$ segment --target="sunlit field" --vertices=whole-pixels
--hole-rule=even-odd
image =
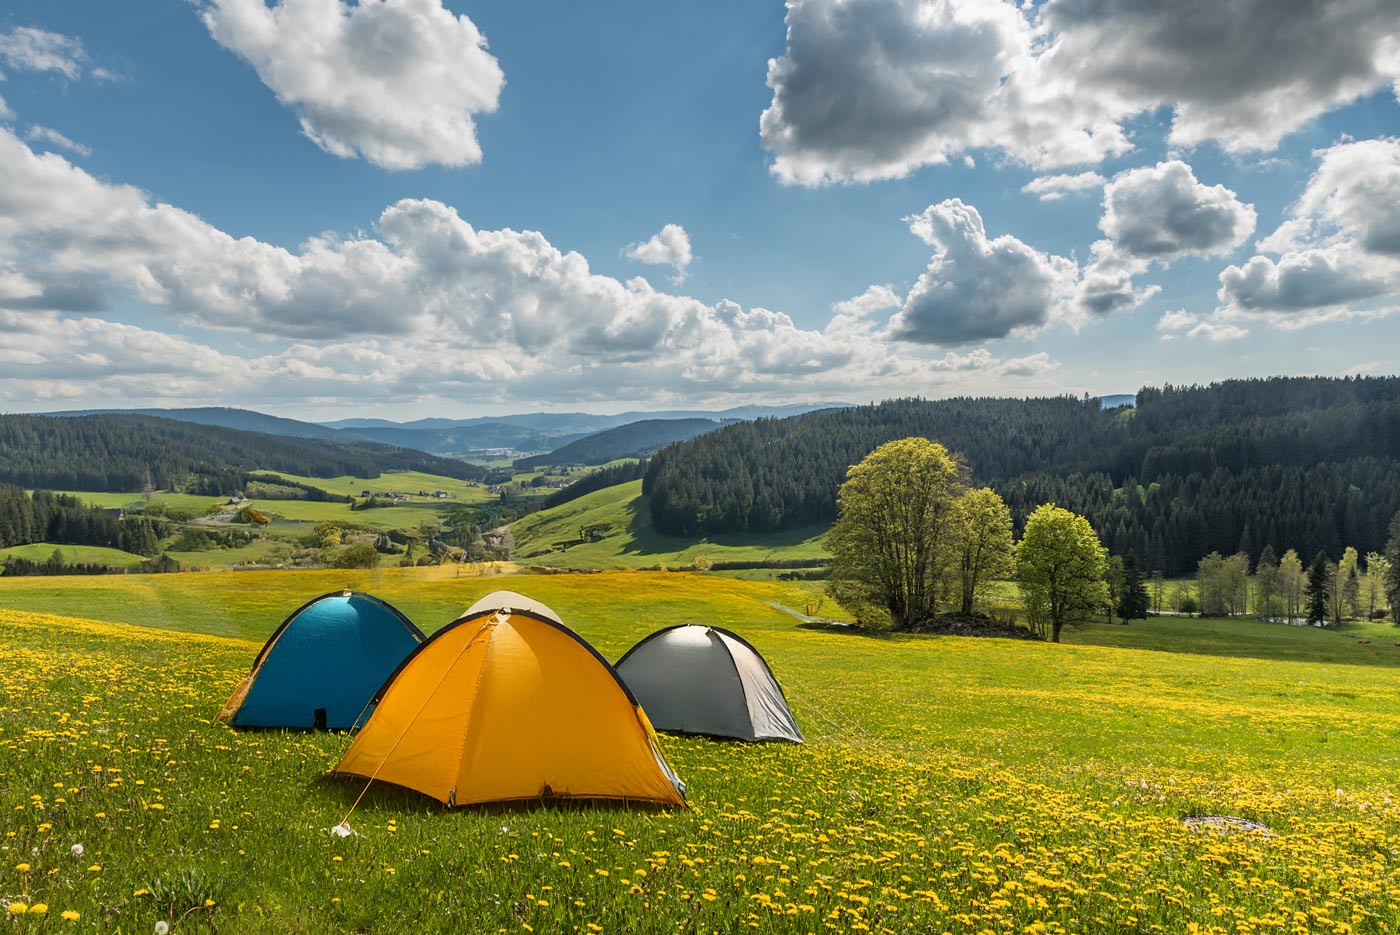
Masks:
[[[764,601],[799,607],[813,593],[804,585],[661,573],[454,578],[449,570],[427,569],[25,579],[0,581],[0,892],[11,931],[150,933],[161,919],[175,932],[1014,932],[1385,932],[1400,924],[1398,765],[1400,761],[1400,630],[1376,626],[1341,634],[1247,622],[1162,620],[1071,632],[1071,645],[929,637],[893,638],[805,627]],[[804,746],[736,744],[663,736],[664,754],[688,785],[688,810],[547,804],[449,810],[412,792],[375,787],[348,818],[356,837],[330,836],[364,785],[326,777],[350,739],[342,734],[239,733],[211,720],[270,632],[303,600],[344,585],[368,590],[393,602],[429,631],[446,623],[480,594],[504,585],[543,599],[612,660],[651,629],[679,622],[716,622],[750,638],[772,665],[810,742]],[[1221,814],[1257,820],[1269,830],[1225,835],[1187,828],[1183,816]]]

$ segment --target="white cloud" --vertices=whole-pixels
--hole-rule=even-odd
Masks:
[[[1218,255],[1240,247],[1254,230],[1257,216],[1254,208],[1239,201],[1234,192],[1220,185],[1206,186],[1198,181],[1190,166],[1176,159],[1119,173],[1104,189],[1103,214],[1098,225],[1107,237],[1095,243],[1078,292],[1077,306],[1083,314],[1100,316],[1137,307],[1159,291],[1156,287],[1137,288],[1133,278],[1145,274],[1154,262],[1162,267],[1181,257]]]
[[[1246,329],[1227,322],[1211,320],[1203,320],[1185,333],[1187,337],[1202,338],[1215,342],[1238,340],[1249,335]]]
[[[81,39],[32,27],[20,26],[0,33],[0,63],[16,71],[53,72],[75,81],[86,73],[97,79],[112,79],[116,75],[103,68],[90,68],[90,60]]]
[[[1232,152],[1270,149],[1285,135],[1322,113],[1400,80],[1400,23],[1391,0],[1293,0],[1241,0],[1182,7],[1150,0],[1051,0],[1039,6],[992,0],[788,0],[786,50],[769,64],[767,82],[774,95],[760,122],[761,141],[773,154],[772,171],[784,182],[808,185],[899,177],[975,148],[997,149],[1026,164],[1043,167],[1093,163],[1131,149],[1125,122],[1163,107],[1172,109],[1171,143],[1187,147],[1213,139]]]
[[[1282,137],[1318,115],[1383,88],[1400,78],[1400,22],[1392,0],[1288,0],[1241,0],[1185,6],[1148,0],[1051,0],[1045,5],[1041,31],[1052,39],[1039,64],[1049,80],[1067,82],[1076,94],[1092,97],[1116,118],[1165,106],[1172,108],[1171,144],[1190,147],[1214,139],[1230,152],[1273,149]]]
[[[1343,142],[1317,153],[1319,165],[1288,219],[1255,246],[1261,252],[1242,264],[1229,266],[1219,274],[1221,314],[1234,317],[1263,316],[1285,330],[1348,318],[1380,316],[1394,310],[1373,304],[1400,293],[1400,140],[1382,139]]]
[[[925,344],[956,345],[1033,332],[1046,324],[1072,290],[1079,270],[1072,260],[1042,253],[1008,234],[989,240],[979,211],[957,199],[949,199],[906,219],[913,233],[937,249],[933,258],[889,323],[887,335],[894,340]]]
[[[221,231],[191,213],[153,200],[137,188],[101,181],[56,153],[35,153],[10,130],[0,132],[0,329],[13,336],[0,363],[0,395],[12,400],[41,396],[115,398],[387,401],[453,397],[649,403],[763,394],[770,398],[801,398],[877,388],[890,392],[993,389],[992,378],[1034,378],[1054,365],[1035,357],[1006,362],[985,354],[927,359],[898,352],[869,327],[843,329],[839,313],[825,330],[804,329],[783,313],[657,291],[641,278],[625,282],[592,273],[584,256],[558,250],[540,232],[476,229],[450,207],[437,201],[404,199],[385,208],[371,233],[349,238],[321,234],[293,250]],[[114,299],[137,302],[178,325],[252,335],[271,351],[252,358],[98,317]]]
[[[1079,194],[1101,189],[1107,180],[1096,172],[1084,172],[1076,174],[1063,174],[1037,177],[1022,187],[1021,192],[1037,195],[1041,201],[1050,201],[1059,200],[1068,195]]]
[[[946,162],[950,157],[978,147],[1005,149],[1016,157],[1041,166],[1093,161],[1131,148],[1118,127],[1082,116],[1073,98],[1050,99],[1032,83],[1012,85],[1007,79],[1034,66],[1032,26],[1015,6],[994,0],[789,0],[787,16],[787,45],[783,56],[769,61],[767,81],[774,98],[759,120],[763,145],[774,153],[773,171],[782,181],[807,185],[903,177],[919,166]]]
[[[678,284],[686,278],[688,267],[693,258],[689,236],[681,225],[668,223],[657,233],[644,242],[630,244],[624,251],[624,255],[640,263],[658,265],[669,265],[675,270],[674,283]]]
[[[1170,160],[1151,167],[1133,169],[1117,175],[1104,191],[1104,214],[1098,226],[1119,249],[1142,259],[1170,258],[1189,254],[1208,255],[1224,253],[1241,245],[1254,230],[1257,217],[1254,207],[1241,203],[1233,192],[1221,185],[1207,186],[1199,182],[1190,166],[1178,160]]]
[[[31,125],[25,135],[25,139],[32,142],[45,142],[85,157],[91,155],[91,148],[86,145],[74,141],[58,131],[42,125]]]
[[[1197,323],[1199,319],[1197,315],[1181,309],[1164,313],[1156,324],[1156,330],[1163,332],[1173,332],[1185,330]]]
[[[362,0],[353,6],[342,0],[283,0],[270,7],[262,0],[206,0],[201,17],[215,40],[250,63],[264,84],[298,115],[303,132],[323,150],[346,159],[358,155],[383,168],[402,170],[432,165],[463,166],[482,160],[473,117],[496,110],[504,78],[498,62],[486,49],[486,39],[466,15],[455,16],[437,0]]]

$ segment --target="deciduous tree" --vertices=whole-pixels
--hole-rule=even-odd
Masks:
[[[1058,642],[1064,625],[1077,622],[1102,608],[1110,600],[1105,579],[1107,553],[1086,518],[1049,504],[1043,504],[1028,517],[1024,536],[1017,548],[1017,572],[1033,623],[1048,627],[1053,641]]]
[[[961,489],[957,465],[942,445],[924,438],[912,437],[883,444],[850,468],[838,492],[838,519],[824,543],[833,556],[828,591],[842,605],[859,614],[873,606],[888,610],[893,630],[901,630],[933,613],[939,598],[940,579],[946,574],[951,557],[954,504]]]
[[[1010,576],[1014,569],[1014,548],[1012,518],[1008,507],[997,493],[989,488],[968,489],[955,502],[953,521],[953,536],[956,553],[956,571],[960,600],[960,613],[970,615],[979,599],[983,598],[990,582]]]

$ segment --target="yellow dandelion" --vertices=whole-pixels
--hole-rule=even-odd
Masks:
[[[28,906],[23,902],[15,901],[10,903],[8,908],[8,912],[13,915],[20,915],[25,914],[28,910]]]
[[[67,921],[76,921],[80,919],[80,913],[73,910],[66,910],[61,913],[61,918]]]
[[[35,914],[42,915],[48,912],[48,906],[44,903],[37,903],[30,906],[29,910],[30,914]]]

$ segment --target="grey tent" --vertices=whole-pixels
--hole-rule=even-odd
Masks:
[[[527,611],[544,617],[562,625],[562,621],[553,610],[541,602],[510,590],[498,590],[487,595],[476,602],[462,614],[462,617],[469,617],[481,612],[506,608],[518,611]]]
[[[782,689],[759,653],[746,641],[726,629],[696,625],[683,625],[657,631],[640,641],[617,662],[615,669],[657,730],[711,735],[753,741],[783,739],[801,743],[804,739],[787,705]]]

